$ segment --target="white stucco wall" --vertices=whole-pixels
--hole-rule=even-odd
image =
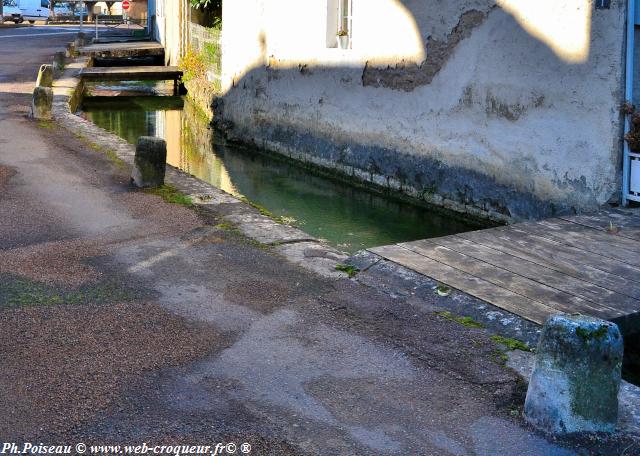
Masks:
[[[168,65],[178,65],[180,59],[184,54],[186,49],[188,12],[188,4],[187,0],[155,0],[155,28],[154,37],[158,41],[165,47],[165,63]]]
[[[606,201],[619,190],[619,156],[621,148],[620,104],[622,100],[625,1],[612,0],[610,9],[596,10],[590,0],[450,0],[353,0],[353,49],[345,50],[327,48],[327,0],[248,0],[236,0],[223,3],[223,87],[226,91],[222,116],[233,123],[230,135],[300,158],[310,160],[461,210],[480,211],[518,219],[592,208]]]
[[[280,69],[295,67],[300,63],[315,66],[363,66],[367,61],[394,62],[405,59],[420,63],[424,58],[424,45],[414,20],[410,13],[394,0],[367,0],[357,12],[358,20],[354,26],[354,47],[347,51],[327,47],[327,26],[328,4],[332,0],[311,0],[303,3],[287,0],[242,0],[223,2],[223,46],[227,52],[224,58],[224,69],[228,84],[251,69],[270,64]],[[393,39],[380,31],[389,29]]]

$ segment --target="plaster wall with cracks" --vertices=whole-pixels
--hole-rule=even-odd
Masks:
[[[242,30],[246,48],[238,47],[238,36],[228,33],[229,58],[223,59],[223,72],[229,83],[228,92],[222,97],[216,117],[230,139],[262,147],[339,172],[385,189],[395,190],[434,204],[503,221],[529,219],[594,209],[617,195],[620,187],[621,104],[623,93],[623,55],[626,6],[622,0],[612,1],[609,9],[596,10],[592,0],[541,2],[538,13],[549,7],[548,19],[560,20],[563,14],[574,14],[577,7],[583,14],[587,44],[583,60],[570,60],[558,47],[576,43],[551,43],[557,36],[545,37],[535,33],[533,19],[528,24],[525,12],[517,15],[518,1],[459,0],[447,2],[432,0],[375,0],[375,7],[386,14],[365,16],[369,25],[355,24],[353,50],[325,49],[326,24],[322,21],[326,2],[314,1],[296,20],[285,27],[266,1],[254,0],[262,6],[254,16],[247,18],[246,8],[231,4],[224,11],[226,30]]]

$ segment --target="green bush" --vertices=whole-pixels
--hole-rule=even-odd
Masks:
[[[219,44],[214,42],[209,42],[204,44],[204,53],[207,63],[211,65],[217,66],[219,62],[219,57],[220,53]]]
[[[223,0],[190,0],[190,5],[194,8],[205,10],[204,9],[220,8],[221,6],[221,1]]]

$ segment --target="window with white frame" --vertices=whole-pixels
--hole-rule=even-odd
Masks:
[[[351,49],[353,38],[353,9],[352,0],[328,0],[327,5],[327,30],[326,43],[327,47],[332,48]]]

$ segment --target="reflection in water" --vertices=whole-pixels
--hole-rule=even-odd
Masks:
[[[168,152],[168,163],[237,196],[243,196],[267,209],[276,215],[285,217],[310,234],[327,240],[339,249],[350,252],[373,246],[440,236],[480,228],[446,213],[421,207],[376,194],[319,176],[300,166],[275,157],[247,149],[213,144],[213,134],[206,121],[191,103],[175,97],[124,97],[110,98],[86,98],[83,107],[86,118],[134,144],[141,135],[161,136],[167,140]]]

